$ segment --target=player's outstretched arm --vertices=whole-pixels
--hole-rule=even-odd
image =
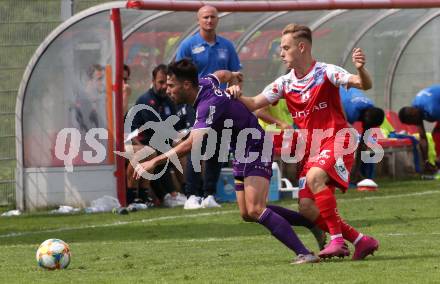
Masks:
[[[367,90],[371,88],[372,86],[372,80],[370,75],[367,69],[365,68],[366,58],[361,48],[354,48],[353,51],[352,55],[352,59],[353,63],[357,70],[358,74],[350,77],[348,83],[348,87],[354,87],[363,90]]]
[[[219,70],[213,73],[219,79],[220,83],[229,83],[232,85],[236,84],[239,85],[242,83],[243,79],[243,74],[239,72],[233,72],[226,70]]]
[[[260,94],[254,97],[246,97],[242,96],[241,84],[243,81],[243,75],[239,72],[233,72],[225,70],[219,70],[213,74],[219,79],[220,83],[227,83],[236,84],[227,89],[227,92],[236,99],[240,100],[251,112],[266,106],[270,104],[267,98],[262,94]]]
[[[192,131],[187,139],[173,148],[166,152],[148,161],[146,161],[137,165],[133,174],[134,179],[139,179],[145,171],[150,172],[156,167],[166,162],[169,158],[171,156],[175,154],[180,157],[190,152],[192,147],[193,143],[192,143],[194,139],[202,139],[194,136],[198,136],[197,131],[194,132]]]
[[[269,105],[270,103],[268,99],[262,94],[260,94],[254,97],[246,97],[242,95],[236,98],[239,100],[252,112],[256,111],[256,110],[264,107]]]

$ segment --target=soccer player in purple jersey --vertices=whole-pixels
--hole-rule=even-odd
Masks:
[[[197,112],[196,119],[193,129],[187,139],[169,151],[150,160],[139,164],[136,168],[135,177],[139,178],[145,171],[149,171],[159,165],[166,162],[169,156],[175,154],[181,156],[191,151],[194,142],[201,141],[207,129],[215,130],[217,134],[221,135],[223,129],[229,128],[232,132],[230,145],[233,150],[241,141],[237,141],[241,130],[246,129],[252,129],[257,132],[258,139],[250,139],[245,141],[244,154],[242,158],[237,158],[237,152],[233,165],[234,175],[236,182],[236,195],[241,217],[248,222],[257,222],[268,229],[272,235],[297,254],[292,264],[314,263],[319,262],[319,258],[309,251],[298,238],[288,221],[266,206],[266,200],[268,193],[269,183],[272,173],[271,165],[272,161],[269,154],[269,161],[265,161],[260,154],[256,160],[247,162],[251,155],[256,153],[261,154],[263,149],[264,130],[259,126],[257,119],[242,103],[231,98],[229,94],[219,88],[219,84],[239,82],[243,79],[241,73],[221,70],[198,79],[196,66],[186,59],[171,63],[168,67],[167,88],[168,95],[178,104],[184,103],[193,105]],[[297,218],[307,220],[297,212]],[[248,135],[243,138],[247,139]]]

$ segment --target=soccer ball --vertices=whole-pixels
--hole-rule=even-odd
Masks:
[[[63,241],[59,239],[48,239],[41,244],[38,249],[36,254],[36,258],[39,266],[50,270],[66,268],[69,265],[71,256],[70,251],[68,244]]]

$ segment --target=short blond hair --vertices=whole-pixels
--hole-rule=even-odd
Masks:
[[[311,43],[312,43],[312,33],[309,27],[308,27],[304,25],[296,24],[292,23],[294,24],[289,24],[283,29],[282,34],[283,35],[288,34],[292,34],[292,37],[295,39],[299,38],[303,38],[307,40]]]

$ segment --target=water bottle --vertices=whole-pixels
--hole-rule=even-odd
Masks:
[[[268,195],[269,201],[274,201],[279,200],[279,190],[281,187],[281,176],[279,167],[277,162],[273,162],[272,165],[272,177],[270,181],[269,196]]]

